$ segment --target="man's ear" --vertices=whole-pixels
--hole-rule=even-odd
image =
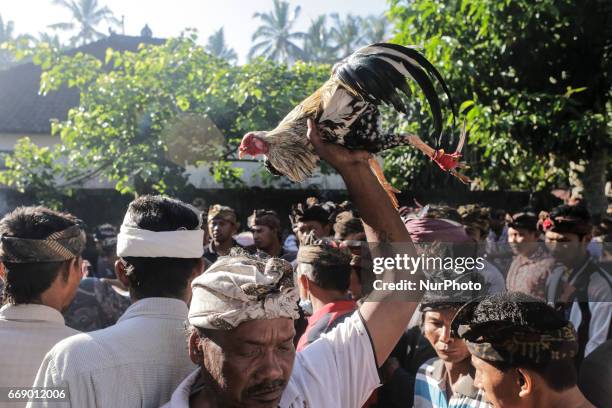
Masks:
[[[188,346],[190,359],[195,364],[199,366],[203,365],[203,352],[201,344],[201,340],[195,328],[191,333]]]
[[[115,262],[115,272],[118,279],[125,287],[129,287],[129,280],[127,276],[126,264],[125,263],[121,258],[118,258]]]
[[[192,271],[189,282],[201,275],[204,271],[205,262],[203,258],[200,258],[197,263],[194,267]]]
[[[520,388],[519,395],[521,398],[525,398],[533,394],[534,390],[534,378],[532,373],[522,368],[517,368],[517,378]]]
[[[5,280],[6,273],[4,265],[1,261],[0,263],[0,280]]]
[[[306,299],[308,294],[310,281],[308,279],[305,274],[301,274],[298,276],[299,284],[299,292],[300,298],[305,299]]]

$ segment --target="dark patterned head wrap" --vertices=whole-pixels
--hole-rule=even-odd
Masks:
[[[53,233],[44,239],[31,239],[15,237],[4,235],[0,235],[0,257],[3,262],[14,263],[27,263],[60,262],[65,261],[80,256],[85,247],[86,241],[86,235],[82,228],[78,225],[74,225],[61,231]]]
[[[471,354],[486,361],[507,363],[513,366],[524,364],[545,365],[552,361],[574,358],[578,350],[576,334],[572,324],[560,316],[556,311],[537,299],[523,293],[507,293],[494,295],[468,303],[458,311],[451,325],[452,335],[464,339]]]
[[[250,228],[256,225],[262,225],[267,226],[271,229],[278,231],[280,231],[281,227],[280,220],[277,213],[274,210],[258,209],[253,211],[252,215],[248,217],[247,224],[249,228]]]

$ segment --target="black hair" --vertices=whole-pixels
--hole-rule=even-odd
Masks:
[[[551,218],[562,217],[569,217],[576,218],[587,223],[591,223],[591,215],[587,208],[582,204],[573,206],[567,205],[561,205],[556,207],[551,210],[550,215]]]
[[[3,262],[5,270],[5,282],[3,298],[5,302],[13,304],[40,303],[42,293],[49,289],[60,273],[63,280],[67,282],[69,275],[69,265],[74,259],[56,262],[20,263]],[[13,237],[36,239],[44,239],[52,234],[66,229],[77,224],[79,220],[71,214],[59,212],[40,206],[18,207],[0,220],[0,234]]]
[[[161,257],[157,258],[135,257],[124,257],[123,260],[129,265],[127,276],[130,283],[130,291],[135,298],[140,299],[151,297],[162,297],[181,298],[184,294],[193,270],[201,258],[179,258]],[[128,212],[134,224],[139,228],[156,232],[167,231],[175,231],[180,229],[193,230],[199,228],[200,224],[199,215],[187,205],[179,200],[167,197],[146,195],[138,198],[130,203]]]
[[[300,273],[305,275],[319,287],[325,290],[333,290],[342,292],[346,292],[349,288],[352,269],[351,264],[351,255],[339,249],[332,248],[328,248],[330,258],[324,265],[316,264],[303,263],[298,262],[299,268],[303,267],[308,268],[303,273],[300,268]]]
[[[546,364],[540,365],[527,362],[521,363],[516,367],[504,362],[486,361],[502,372],[507,372],[514,368],[522,368],[529,369],[540,375],[548,386],[553,390],[558,392],[573,388],[577,383],[577,372],[574,360],[568,359],[550,361]]]

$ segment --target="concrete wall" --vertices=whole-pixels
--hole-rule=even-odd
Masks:
[[[239,161],[233,161],[233,166],[245,169],[242,178],[249,187],[268,187],[288,189],[302,189],[315,188],[327,190],[340,190],[344,189],[344,184],[341,178],[337,175],[322,175],[318,173],[303,183],[299,184],[290,182],[286,179],[280,179],[270,185],[266,185],[260,176],[263,164],[261,162],[249,160]],[[213,177],[210,173],[208,167],[204,167],[187,166],[186,171],[190,183],[197,189],[223,189],[223,185],[216,183]],[[24,137],[24,135],[14,134],[0,134],[0,151],[9,152],[13,151],[15,145],[20,138]],[[54,145],[58,142],[58,138],[47,135],[38,134],[29,136],[32,141],[41,147],[50,147]],[[84,184],[84,188],[89,189],[113,189],[115,185],[104,180],[93,179]]]

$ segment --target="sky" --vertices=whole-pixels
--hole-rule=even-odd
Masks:
[[[223,25],[227,44],[235,49],[243,63],[251,45],[251,36],[259,24],[259,20],[253,18],[254,12],[265,12],[272,9],[272,0],[98,0],[99,4],[108,6],[118,19],[124,16],[125,35],[138,35],[146,23],[151,28],[154,36],[163,38],[179,35],[184,28],[195,28],[199,31],[200,43],[204,43],[207,37]],[[52,32],[47,26],[54,23],[68,21],[70,14],[61,7],[54,5],[51,0],[0,0],[0,14],[4,21],[13,20],[17,34],[27,33],[35,35],[40,32]],[[388,8],[386,0],[290,0],[291,8],[301,5],[301,12],[295,27],[300,32],[307,28],[311,20],[322,14],[327,14],[336,12],[342,15],[349,13],[358,15],[381,14]],[[101,25],[101,31],[107,32],[107,28]],[[115,30],[121,34],[120,29]]]

